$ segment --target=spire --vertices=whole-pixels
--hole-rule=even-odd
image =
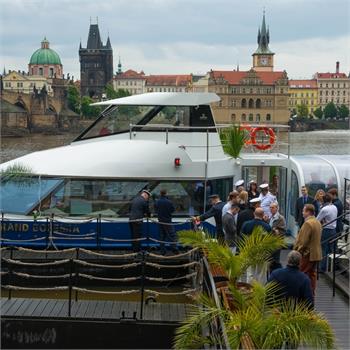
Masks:
[[[119,57],[118,69],[117,74],[121,74],[122,72],[122,66],[120,56]]]
[[[6,74],[6,70],[5,65],[3,71],[3,76],[7,75]]]
[[[237,62],[237,69],[235,70],[239,71],[239,62]]]
[[[108,49],[112,49],[112,47],[110,41],[109,34],[107,40],[106,44],[106,48]]]
[[[49,47],[49,42],[46,37],[47,36],[45,36],[41,43],[41,48],[44,49],[48,49]]]
[[[99,30],[98,24],[90,24],[89,34],[87,44],[87,49],[99,49],[103,47],[102,43]]]
[[[83,49],[82,48],[81,39],[80,37],[80,41],[79,50]]]
[[[260,54],[268,53],[272,53],[268,47],[270,39],[269,29],[266,25],[265,16],[265,10],[264,8],[263,15],[263,16],[261,28],[258,29],[258,37],[257,35],[258,48],[256,51],[256,53],[262,53]]]

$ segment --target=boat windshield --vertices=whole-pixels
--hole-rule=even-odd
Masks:
[[[205,193],[204,183],[199,181],[173,181],[145,180],[131,181],[127,179],[123,180],[74,179],[68,178],[62,179],[32,178],[26,179],[7,181],[1,183],[0,192],[0,210],[4,213],[12,213],[30,215],[36,210],[43,215],[80,216],[96,216],[100,214],[104,217],[128,217],[131,200],[143,189],[147,188],[152,194],[150,201],[150,210],[154,212],[154,204],[159,197],[161,189],[166,189],[169,198],[175,205],[175,216],[183,216],[196,215],[202,213]],[[218,192],[225,194],[229,189],[232,183],[232,178],[212,180],[208,182],[207,195]]]
[[[211,111],[209,105],[191,106],[136,106],[112,106],[108,109],[88,128],[75,140],[81,140],[99,137],[128,132],[130,131],[130,124],[133,124],[133,131],[164,131],[168,127],[170,131],[188,131],[187,127],[202,127],[215,126]]]

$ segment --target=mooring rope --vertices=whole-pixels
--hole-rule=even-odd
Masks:
[[[68,278],[72,275],[68,274],[58,275],[34,275],[25,273],[17,272],[12,272],[13,274],[18,276],[20,277],[29,278],[46,279],[63,278]],[[72,274],[73,277],[76,274]]]
[[[120,295],[125,295],[130,294],[139,293],[139,290],[131,290],[113,291],[104,291],[94,290],[82,288],[76,287],[72,287],[72,290],[85,293],[103,294]]]
[[[42,240],[46,239],[46,237],[38,237],[40,238],[27,239],[21,240],[17,240],[4,238],[0,238],[0,240],[8,242],[30,242]]]
[[[62,237],[52,236],[52,239],[68,240],[76,240],[78,237]],[[79,237],[79,239],[84,240],[94,240],[97,238],[91,237],[81,237],[81,238]]]
[[[185,276],[176,277],[172,278],[167,278],[147,277],[147,276],[145,277],[147,280],[159,282],[168,282],[175,281],[183,279],[189,279],[197,275],[197,272],[193,272],[193,273],[185,275]]]
[[[195,294],[196,290],[197,289],[189,289],[179,292],[163,292],[147,289],[145,289],[145,292],[157,296],[161,295],[166,296],[187,295],[185,296]]]
[[[132,239],[116,239],[104,237],[99,238],[102,240],[110,241],[121,242],[128,242],[143,241],[148,239],[144,237]]]
[[[126,282],[135,281],[141,279],[141,276],[130,277],[120,278],[112,278],[102,277],[85,274],[79,273],[80,274],[76,274],[80,277],[86,278],[92,280],[110,281],[117,282]]]
[[[17,265],[32,266],[51,266],[64,264],[69,262],[71,260],[67,259],[57,261],[41,263],[28,262],[24,262],[17,260],[2,258],[2,260],[8,263]]]
[[[13,290],[34,291],[47,291],[68,290],[69,288],[69,286],[65,286],[47,287],[35,287],[37,288],[31,287],[25,287],[10,285],[5,285],[1,287],[5,289]]]
[[[179,254],[175,254],[171,256],[165,256],[157,254],[151,253],[148,254],[148,256],[160,259],[171,259],[181,257],[187,256],[193,254],[196,250],[197,252],[198,248],[194,248],[186,252]]]
[[[86,234],[68,234],[57,231],[55,231],[52,233],[59,235],[71,237],[77,238],[88,237],[96,235],[96,232],[94,232]]]
[[[28,248],[20,247],[16,247],[16,250],[22,251],[26,251],[40,254],[53,253],[65,253],[72,252],[76,251],[76,248],[70,248],[59,250],[37,250]]]
[[[175,265],[163,265],[155,263],[147,262],[145,262],[145,265],[154,267],[159,269],[162,268],[170,268],[168,269],[177,268],[184,268],[199,265],[199,262],[195,261],[194,262],[190,262],[185,264]]]
[[[124,269],[132,267],[136,267],[140,265],[142,263],[134,263],[119,265],[106,265],[94,263],[91,263],[81,260],[78,259],[73,261],[76,263],[82,265],[88,266],[105,268],[120,269]]]
[[[113,254],[101,253],[89,250],[83,248],[79,248],[80,251],[85,253],[93,255],[106,257],[121,258],[135,257],[139,254],[137,253],[133,253],[117,254]]]

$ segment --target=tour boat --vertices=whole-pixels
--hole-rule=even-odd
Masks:
[[[219,102],[220,98],[214,93],[165,93],[148,93],[95,103],[94,105],[105,108],[98,119],[67,146],[31,153],[0,165],[2,176],[0,210],[2,214],[1,227],[1,244],[35,247],[45,247],[51,244],[57,247],[90,247],[106,248],[131,246],[128,219],[130,202],[143,188],[151,192],[150,206],[152,213],[154,203],[162,189],[166,189],[176,209],[173,221],[176,230],[191,228],[191,217],[203,213],[208,205],[208,197],[216,192],[224,201],[238,179],[244,179],[246,186],[252,179],[259,183],[270,183],[276,194],[282,214],[286,216],[289,234],[295,235],[294,205],[302,185],[309,185],[312,196],[318,188],[338,187],[341,197],[345,194],[348,183],[344,182],[344,178],[350,178],[350,155],[334,156],[326,155],[290,156],[289,127],[281,125],[244,125],[250,136],[239,158],[235,159],[224,153],[219,133],[230,125],[215,123],[211,105]],[[154,245],[159,243],[157,219],[145,219],[143,244]],[[214,221],[210,221],[205,226],[209,231],[213,229]]]

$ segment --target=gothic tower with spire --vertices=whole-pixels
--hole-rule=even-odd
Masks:
[[[270,37],[269,34],[269,30],[266,26],[265,21],[265,11],[263,17],[261,28],[259,28],[257,38],[258,46],[257,50],[253,54],[253,69],[256,71],[265,71],[269,72],[273,71],[274,64],[273,59],[274,53],[270,51],[269,46]]]
[[[113,52],[109,36],[108,36],[106,44],[104,46],[100,36],[98,24],[90,24],[89,34],[86,48],[82,48],[81,42],[79,49],[81,81],[81,96],[87,95],[93,98],[100,99],[107,84],[112,81],[113,75]]]

